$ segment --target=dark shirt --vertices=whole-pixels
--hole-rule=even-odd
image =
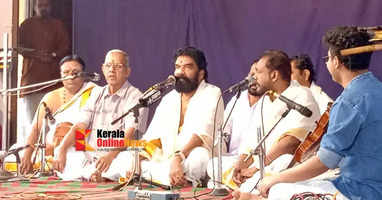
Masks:
[[[43,18],[35,16],[27,19],[21,24],[19,38],[20,43],[19,47],[24,48],[33,49],[36,51],[20,51],[24,58],[21,82],[21,86],[23,86],[41,82],[60,78],[60,71],[58,63],[62,58],[70,53],[70,43],[68,34],[64,24],[60,20],[52,18]]]

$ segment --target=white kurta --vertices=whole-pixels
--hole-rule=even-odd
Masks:
[[[277,142],[280,137],[286,134],[292,135],[302,142],[305,138],[308,131],[313,131],[316,125],[315,121],[319,119],[320,115],[318,106],[309,89],[301,86],[292,80],[290,86],[281,94],[293,101],[309,108],[312,112],[312,116],[308,118],[302,115],[295,110],[291,110],[287,116],[281,120],[265,141],[266,150],[269,150],[273,144]],[[265,134],[269,132],[271,129],[281,117],[283,113],[287,110],[287,105],[279,99],[276,99],[272,102],[268,96],[264,96],[259,101],[255,111],[257,120],[253,123],[248,131],[251,132],[256,132],[257,127],[261,127],[261,104],[264,98],[263,112],[264,126]],[[265,172],[268,173],[277,172],[286,168],[291,160],[293,155],[284,155],[281,156],[268,166],[266,168]],[[248,154],[248,151],[255,148],[258,144],[257,139],[257,134],[248,134],[246,141],[247,142],[240,147],[240,154]],[[241,185],[240,190],[244,192],[249,192],[258,181],[259,173],[256,173],[254,176]],[[304,133],[296,136],[295,132]],[[290,131],[299,129],[304,131]],[[256,162],[254,165],[259,166]]]
[[[311,91],[313,96],[317,103],[319,107],[320,113],[321,116],[327,109],[327,106],[329,102],[333,102],[333,100],[322,90],[323,89],[314,83],[316,82],[312,82],[310,88]]]
[[[246,137],[245,135],[246,131],[249,127],[253,120],[255,122],[254,115],[254,111],[257,103],[251,106],[249,102],[248,91],[244,90],[238,99],[234,108],[227,122],[224,132],[230,135],[230,139],[228,151],[228,155],[237,155],[238,153],[240,144],[244,141]],[[236,94],[228,103],[225,110],[224,114],[225,120],[226,120],[231,110],[236,99]]]
[[[189,142],[193,134],[197,135],[202,139],[204,143],[203,147],[198,147],[193,150],[183,163],[184,172],[189,180],[198,180],[204,176],[209,158],[209,154],[211,150],[213,132],[214,128],[214,122],[216,122],[215,129],[216,133],[223,121],[224,105],[222,98],[217,105],[217,102],[221,93],[219,88],[203,81],[199,85],[196,92],[191,98],[188,104],[187,110],[184,116],[184,122],[181,131],[178,133],[180,119],[181,99],[181,94],[174,90],[165,95],[156,110],[151,123],[142,139],[150,140],[160,138],[162,145],[162,151],[153,157],[151,161],[143,161],[141,165],[143,176],[159,182],[166,185],[170,185],[169,171],[163,167],[148,167],[151,166],[169,166],[175,151],[180,150]]]

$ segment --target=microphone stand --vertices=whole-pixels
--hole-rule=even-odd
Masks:
[[[77,77],[76,75],[70,75],[72,76],[68,76],[61,78],[52,80],[29,85],[25,86],[7,89],[0,90],[0,94],[4,96],[3,97],[7,98],[7,94],[12,92],[16,92],[22,90],[36,87],[40,87],[48,85],[52,85],[66,80],[73,79]],[[36,146],[41,149],[41,162],[40,175],[43,176],[47,176],[51,174],[49,172],[45,172],[45,150],[46,146],[45,141],[46,134],[47,118],[48,116],[45,114],[42,127],[43,129],[40,133],[39,137],[40,143]],[[19,168],[20,159],[17,152],[16,156],[18,168]],[[19,173],[19,169],[17,173],[18,175]],[[41,105],[37,108],[39,109]]]
[[[1,163],[0,170],[0,180],[16,178],[20,176],[20,164],[21,160],[20,159],[19,152],[24,149],[29,147],[31,145],[24,145],[26,146],[19,147],[15,149],[10,150],[3,155],[0,156],[0,165]],[[5,170],[4,169],[4,163],[3,163],[6,157],[10,155],[15,155],[16,159],[17,168],[16,175],[15,177],[12,173],[11,173]]]
[[[158,89],[154,89],[150,88],[146,91],[144,92],[142,97],[139,99],[139,103],[137,103],[134,107],[130,108],[127,112],[123,114],[119,117],[111,122],[112,125],[126,116],[131,112],[133,112],[135,120],[135,123],[139,124],[138,123],[139,113],[139,109],[143,107],[147,107],[158,101],[158,100],[162,98],[161,92],[162,93],[167,87],[163,87],[165,88]],[[140,147],[135,147],[132,149],[134,152],[134,163],[132,179],[131,177],[127,182],[123,184],[119,187],[116,189],[120,189],[125,186],[123,185],[128,185],[131,183],[138,182],[138,190],[142,190],[142,178],[141,174],[140,165],[139,152],[143,149]],[[134,134],[136,141],[138,138],[138,134]]]
[[[6,89],[0,90],[0,93],[4,95],[4,93],[20,91],[21,90],[37,87],[44,86],[52,84],[52,85],[57,83],[60,82],[67,80],[76,78],[78,76],[76,76],[70,75],[72,76],[68,76],[61,78],[52,80],[44,82],[36,83],[37,84],[32,84],[25,86],[8,89]]]
[[[265,159],[265,151],[264,142],[265,140],[279,123],[281,120],[287,116],[291,109],[291,108],[292,107],[288,106],[286,111],[282,114],[280,118],[268,132],[267,134],[263,136],[261,129],[262,128],[258,127],[258,139],[260,139],[255,149],[251,150],[249,155],[245,158],[244,162],[248,161],[253,155],[257,155],[259,156],[260,166],[260,176],[259,180],[260,180],[264,177]],[[252,192],[256,187],[259,182],[258,180],[256,184],[254,187],[251,191]],[[263,137],[261,138],[262,135]]]
[[[36,173],[36,177],[41,177],[54,175],[53,174],[52,168],[47,171],[45,168],[46,164],[48,167],[47,161],[45,156],[46,152],[46,138],[48,125],[49,119],[49,113],[45,112],[44,119],[43,117],[42,125],[39,136],[39,141],[37,145],[37,150],[39,149],[40,149],[40,168],[37,174]],[[34,164],[36,157],[35,157],[33,163]],[[37,155],[37,151],[36,152],[35,156],[38,156]],[[39,107],[38,110],[41,106],[41,103]]]
[[[222,151],[223,135],[224,135],[223,131],[229,119],[238,100],[241,94],[241,90],[240,88],[237,92],[235,101],[222,127],[219,128],[218,133],[218,142],[217,140],[218,146],[218,176],[217,178],[218,180],[216,184],[212,193],[213,196],[226,196],[230,193],[229,192],[222,184]]]

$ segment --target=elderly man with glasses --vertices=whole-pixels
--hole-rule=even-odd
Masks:
[[[124,141],[133,137],[135,131],[144,132],[146,128],[146,123],[148,115],[148,110],[143,108],[139,109],[139,116],[136,120],[132,113],[119,121],[112,126],[111,123],[114,119],[126,112],[137,104],[142,94],[138,89],[130,84],[128,80],[131,70],[127,53],[121,50],[111,50],[106,55],[102,70],[106,80],[107,85],[96,90],[85,106],[80,116],[78,116],[77,121],[58,148],[58,153],[53,167],[59,171],[59,176],[66,180],[82,179],[99,182],[104,179],[117,180],[125,171],[122,167],[121,163],[126,163],[124,153],[119,152],[126,146],[120,144]],[[80,132],[84,133],[83,144],[78,143]],[[77,150],[81,149],[83,151],[76,151],[73,146],[75,143]]]

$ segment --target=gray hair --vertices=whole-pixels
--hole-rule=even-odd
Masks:
[[[122,50],[118,49],[113,49],[109,51],[108,51],[105,57],[107,57],[109,54],[114,53],[119,53],[123,54],[124,57],[126,61],[126,66],[129,67],[130,67],[129,60],[129,58],[128,53]]]

